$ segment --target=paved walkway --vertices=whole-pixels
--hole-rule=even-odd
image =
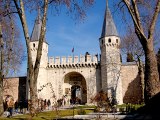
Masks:
[[[91,114],[83,115],[75,115],[74,117],[72,116],[64,117],[67,119],[68,118],[81,119],[87,119],[91,120],[100,119],[104,120],[107,119],[122,119],[126,118],[126,115],[122,115],[107,113],[89,113]],[[130,117],[134,117],[132,116],[130,116]],[[128,117],[129,119],[129,115]]]
[[[77,119],[92,120],[149,120],[152,118],[144,116],[130,115],[124,115],[109,113],[91,113],[87,115],[75,115],[74,117],[72,116],[65,117],[63,118],[70,119],[72,118]]]

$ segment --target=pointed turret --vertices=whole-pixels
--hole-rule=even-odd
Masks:
[[[121,104],[123,103],[122,92],[122,85],[121,78],[119,75],[121,69],[120,54],[120,39],[117,32],[111,13],[108,6],[108,0],[106,0],[107,5],[106,6],[105,17],[104,19],[102,31],[101,38],[99,39],[101,52],[101,76],[102,88],[106,93],[107,91],[108,97],[113,98],[114,98],[113,104],[114,103]]]
[[[108,0],[106,0],[106,9],[104,18],[102,31],[101,36],[101,38],[109,36],[118,36],[118,34],[116,28],[116,27],[112,18],[112,16],[108,6]]]
[[[34,27],[31,35],[31,40],[30,38],[31,42],[35,41],[39,41],[40,34],[42,23],[40,13],[40,9],[38,9],[38,15],[35,21]]]
[[[40,7],[38,10],[38,14],[36,18],[32,33],[30,39],[30,48],[32,56],[32,61],[34,66],[36,60],[37,52],[39,45],[39,41],[41,29],[42,23],[40,12]],[[46,40],[45,38],[42,46],[42,50],[41,54],[42,54],[40,63],[40,67],[44,67],[44,69],[47,65],[48,61],[48,42],[47,44]]]

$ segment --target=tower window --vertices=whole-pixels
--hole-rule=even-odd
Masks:
[[[111,43],[111,39],[109,37],[108,42]]]
[[[101,43],[102,43],[103,46],[103,39]]]
[[[33,43],[33,47],[35,47],[35,43]]]
[[[116,39],[116,43],[118,43],[118,39]]]

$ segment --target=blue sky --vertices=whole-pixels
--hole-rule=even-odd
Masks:
[[[59,15],[54,14],[50,12],[48,15],[47,26],[46,39],[49,45],[49,51],[48,56],[68,56],[72,55],[72,49],[74,46],[74,55],[86,54],[85,53],[85,52],[89,52],[91,54],[100,54],[99,42],[100,34],[101,36],[102,27],[106,5],[106,0],[96,0],[95,4],[87,10],[86,15],[87,13],[86,19],[80,22],[79,21],[75,21],[69,16],[64,13],[60,13]],[[109,7],[112,13],[112,16],[115,22],[117,29],[118,33],[120,34],[124,31],[122,25],[122,21],[119,16],[118,12],[113,12],[114,10],[113,2],[112,4],[110,0],[109,3]],[[35,18],[38,14],[34,12],[32,13],[27,12],[27,20],[30,34],[31,34],[34,23]],[[21,76],[26,75],[26,62],[25,60],[21,66],[21,67],[20,71],[18,75]],[[23,32],[21,36],[24,43],[25,48],[25,44],[24,40],[23,35]],[[119,33],[120,30],[122,32],[121,33]]]

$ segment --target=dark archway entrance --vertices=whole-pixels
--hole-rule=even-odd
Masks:
[[[71,100],[73,101],[70,101],[74,104],[81,104],[82,93],[81,92],[81,87],[77,85],[73,85],[71,88]]]
[[[69,96],[71,104],[72,103],[83,104],[87,103],[87,92],[86,81],[85,79],[80,73],[76,72],[71,72],[67,74],[66,74],[64,79],[65,87],[64,86],[64,91],[67,96]]]

